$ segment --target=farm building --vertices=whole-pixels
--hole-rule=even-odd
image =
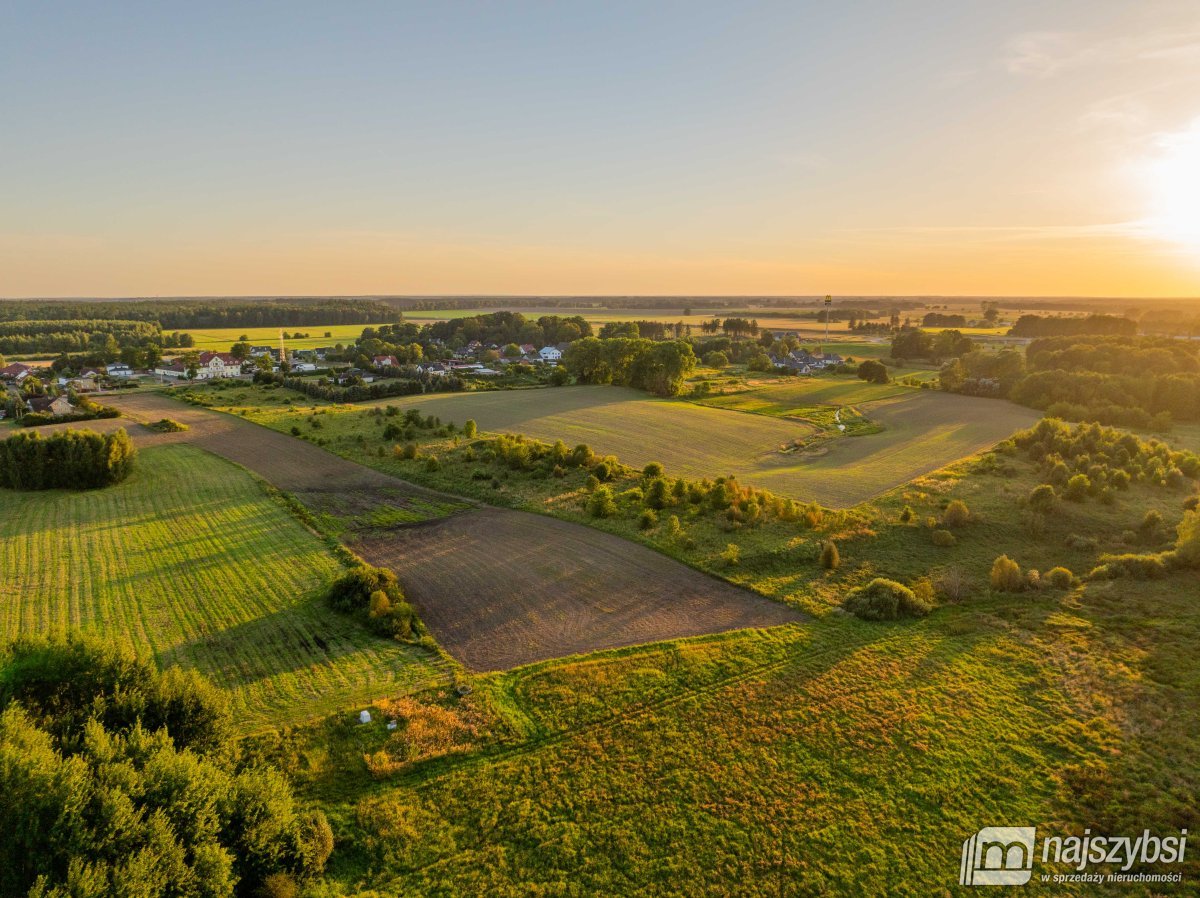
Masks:
[[[68,416],[75,412],[75,408],[65,396],[55,397],[32,397],[26,403],[29,410],[33,412],[58,416]]]

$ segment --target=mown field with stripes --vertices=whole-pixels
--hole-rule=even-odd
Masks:
[[[445,680],[446,664],[429,651],[373,636],[358,622],[327,610],[319,596],[341,569],[324,542],[307,530],[246,471],[197,447],[180,444],[142,450],[132,478],[118,486],[91,492],[0,492],[0,641],[26,634],[61,634],[73,629],[93,631],[123,643],[167,666],[175,664],[200,670],[233,694],[235,718],[245,731],[291,723],[385,694],[396,694]]]

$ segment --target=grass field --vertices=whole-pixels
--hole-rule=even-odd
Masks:
[[[1017,595],[994,594],[984,586],[992,559],[1002,551],[1041,571],[1059,563],[1083,573],[1103,551],[1120,551],[1123,530],[1153,507],[1172,525],[1180,519],[1183,492],[1137,487],[1111,505],[1064,503],[1042,534],[1029,525],[1019,501],[1038,481],[1027,461],[990,471],[969,461],[897,490],[874,504],[864,525],[839,537],[844,564],[830,575],[788,550],[787,538],[746,535],[741,578],[766,593],[814,607],[818,619],[808,625],[673,642],[548,663],[476,680],[470,699],[434,694],[406,710],[402,732],[351,726],[345,716],[270,744],[269,749],[331,813],[341,842],[328,885],[332,894],[520,894],[725,895],[733,881],[742,895],[884,894],[904,896],[955,894],[962,841],[991,820],[1034,826],[1049,834],[1171,832],[1195,827],[1200,768],[1193,747],[1200,714],[1200,680],[1191,657],[1200,631],[1200,612],[1183,572],[1150,584],[1095,583]],[[905,580],[954,566],[968,578],[966,594],[922,621],[871,625],[833,611],[848,587],[878,574]],[[952,551],[934,546],[925,525],[900,523],[899,511],[911,505],[919,522],[940,512],[951,498],[963,499],[975,514]],[[1096,895],[1090,884],[1043,885],[1035,879],[1023,895]],[[430,740],[426,720],[457,719],[458,740]],[[377,754],[409,760],[381,777],[363,758]],[[1145,896],[1177,892],[1152,886],[1126,886],[1121,894]],[[1192,883],[1200,865],[1189,856],[1184,883]]]
[[[88,492],[19,493],[0,489],[0,638],[81,629],[95,631],[166,664],[197,668],[231,691],[238,725],[249,730],[295,722],[385,694],[426,687],[446,679],[446,664],[428,651],[372,636],[360,623],[327,610],[318,595],[342,570],[322,541],[304,528],[245,471],[193,446],[175,445],[142,450],[133,477],[119,486]]]
[[[712,408],[683,401],[653,399],[633,390],[604,386],[456,394],[435,394],[376,402],[414,408],[459,424],[471,418],[485,431],[522,433],[545,440],[561,439],[570,446],[586,442],[597,452],[616,455],[625,463],[638,466],[657,460],[675,475],[697,478],[730,475],[780,494],[835,507],[849,507],[916,477],[987,447],[1037,419],[1035,413],[1012,404],[899,387],[872,387],[854,379],[831,383],[816,378],[795,387],[829,399],[842,391],[848,396],[891,396],[871,406],[870,417],[882,426],[881,432],[831,441],[817,455],[780,451],[783,446],[813,437],[819,428],[798,420]],[[351,406],[331,406],[324,420],[330,438],[342,439],[372,432]],[[249,405],[249,417],[283,431],[304,423],[303,412],[288,407]]]
[[[244,335],[251,344],[278,347],[281,329],[290,334],[298,332],[308,334],[307,338],[286,340],[288,349],[307,349],[353,343],[369,325],[357,324],[337,324],[333,325],[306,325],[281,327],[197,329],[184,329],[179,332],[191,334],[195,341],[195,348],[199,350],[226,351]]]

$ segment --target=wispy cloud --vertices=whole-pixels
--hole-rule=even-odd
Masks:
[[[1032,31],[1018,34],[1009,41],[1002,58],[1003,65],[1011,74],[1028,77],[1048,78],[1067,71],[1091,66],[1130,63],[1161,62],[1173,65],[1191,65],[1200,60],[1200,29],[1165,29],[1137,35],[1114,37],[1077,32],[1055,31]]]

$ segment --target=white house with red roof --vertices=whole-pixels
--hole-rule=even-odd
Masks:
[[[210,352],[200,353],[196,367],[195,380],[226,378],[235,377],[241,375],[241,360],[229,353]],[[165,361],[154,370],[156,374],[174,378],[186,378],[188,367],[180,358],[169,362]]]
[[[373,367],[399,367],[399,360],[393,355],[377,355],[373,357]]]

